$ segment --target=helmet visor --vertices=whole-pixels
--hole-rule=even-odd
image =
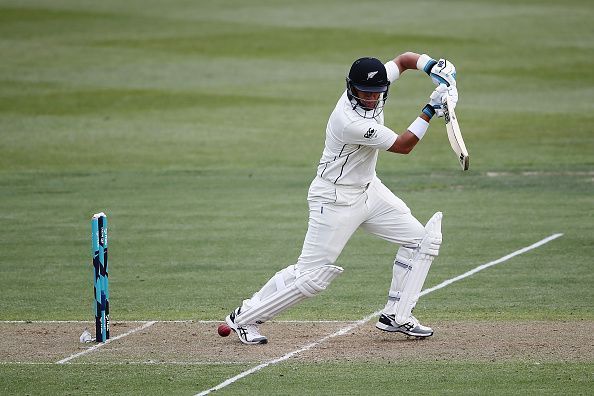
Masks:
[[[369,92],[387,92],[388,88],[388,85],[374,86],[368,86],[360,84],[353,83],[353,85],[358,91]]]

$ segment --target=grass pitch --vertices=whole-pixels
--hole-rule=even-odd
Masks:
[[[344,77],[353,59],[368,55],[387,60],[408,49],[451,59],[457,66],[460,100],[457,111],[471,158],[471,171],[462,174],[449,147],[441,120],[434,120],[428,134],[410,156],[381,153],[377,175],[425,222],[437,209],[444,212],[444,245],[427,279],[427,288],[560,231],[562,239],[422,298],[415,313],[423,321],[569,321],[590,326],[594,317],[593,271],[594,111],[593,5],[583,0],[558,3],[465,1],[424,3],[332,1],[326,2],[148,2],[0,1],[0,290],[0,320],[89,320],[91,315],[90,216],[104,210],[110,221],[110,276],[113,320],[185,319],[218,320],[278,270],[297,260],[307,223],[306,192],[322,150],[326,120],[344,86]],[[268,368],[225,389],[222,393],[314,393],[323,388],[316,379],[322,371],[332,393],[368,393],[403,386],[429,393],[587,393],[592,387],[593,355],[581,361],[532,366],[520,359],[498,362],[411,363],[414,370],[395,374],[394,366],[403,364],[395,354],[393,362],[342,361],[312,365],[296,361]],[[357,320],[382,307],[388,287],[395,247],[358,232],[338,260],[346,271],[324,294],[284,314],[280,319]],[[113,373],[109,393],[197,393],[248,368],[240,365],[101,366],[95,368]],[[1,393],[98,393],[104,391],[82,372],[90,367],[19,364],[0,356]],[[398,132],[409,126],[434,87],[425,74],[409,71],[392,87],[386,109],[386,124]],[[431,379],[418,372],[427,366]]]

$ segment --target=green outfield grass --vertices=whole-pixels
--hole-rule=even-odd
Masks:
[[[426,394],[446,394],[467,395],[486,394],[532,394],[547,395],[570,394],[588,394],[591,389],[591,379],[592,365],[559,363],[513,363],[509,364],[493,363],[468,364],[460,363],[427,362],[409,365],[369,363],[347,364],[288,364],[267,369],[215,393],[226,395],[246,395],[275,393],[272,389],[277,389],[279,394],[317,395],[322,394],[391,394],[397,385],[410,391]],[[248,367],[244,366],[190,366],[186,367],[170,366],[130,365],[96,366],[110,371],[110,381],[106,383],[101,377],[89,375],[89,366],[80,365],[68,367],[52,365],[41,365],[29,366],[9,365],[0,372],[0,379],[7,380],[14,387],[10,388],[0,386],[0,390],[22,394],[31,393],[30,379],[33,375],[47,394],[144,394],[148,395],[177,394],[193,394],[198,389],[204,389],[216,385],[213,378],[229,376]],[[361,378],[366,378],[365,384],[361,384]],[[263,383],[270,387],[263,390]],[[334,381],[328,379],[330,372]]]
[[[89,320],[92,316],[90,221],[93,212],[106,211],[110,224],[110,276],[112,320],[220,319],[278,270],[297,260],[307,225],[306,192],[322,150],[327,119],[344,87],[344,78],[353,59],[369,55],[386,60],[409,50],[451,59],[457,67],[460,98],[457,113],[471,157],[471,171],[460,172],[440,119],[410,156],[381,153],[377,174],[425,223],[436,210],[444,211],[444,245],[426,281],[427,288],[558,232],[563,238],[431,294],[420,300],[415,314],[429,324],[434,320],[594,320],[594,217],[594,6],[589,2],[502,1],[409,2],[303,1],[142,2],[0,1],[0,320]],[[376,393],[403,385],[424,393],[587,393],[592,387],[592,355],[587,363],[532,365],[521,362],[429,364],[430,382],[417,362],[412,373],[376,362],[341,362],[322,366],[291,363],[268,368],[229,387],[227,393],[317,393],[307,386],[329,393]],[[385,301],[396,247],[358,231],[338,260],[346,272],[322,295],[282,315],[280,319],[357,320],[379,309]],[[159,366],[114,366],[109,393],[192,393],[211,387],[249,367],[243,365]],[[94,378],[82,383],[86,366],[34,366],[0,363],[1,393],[100,393]],[[386,125],[402,132],[418,114],[434,87],[425,74],[410,71],[391,88],[386,110]],[[319,385],[324,381],[341,385],[335,388]]]

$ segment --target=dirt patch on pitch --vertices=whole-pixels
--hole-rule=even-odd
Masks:
[[[313,343],[312,347],[290,358],[295,361],[355,361],[359,362],[416,360],[495,361],[517,360],[522,361],[594,361],[594,321],[448,322],[430,323],[436,332],[434,336],[423,340],[409,339],[403,335],[381,332],[371,322],[320,343],[321,339],[350,326],[354,322],[297,322],[272,322],[261,326],[261,330],[269,339],[269,344],[250,346],[241,344],[234,333],[224,339],[217,334],[218,323],[191,322],[161,322],[111,342],[72,360],[71,363],[87,363],[208,364],[257,364],[281,357],[290,352],[299,350]],[[87,349],[97,344],[80,344],[79,339],[80,333],[92,324],[76,323],[5,323],[0,323],[0,362],[55,362]],[[114,322],[111,327],[112,338],[143,325],[136,322]]]
[[[99,353],[84,355],[79,361],[175,363],[250,363],[257,364],[278,358],[290,352],[298,350],[312,343],[317,343],[313,348],[295,355],[291,359],[305,361],[366,361],[439,360],[486,361],[509,360],[536,361],[594,361],[594,322],[560,322],[525,321],[521,322],[446,322],[432,323],[436,333],[433,337],[423,340],[410,339],[403,335],[378,331],[371,322],[346,333],[317,344],[319,340],[348,326],[354,322],[316,323],[299,323],[273,322],[261,326],[261,331],[270,339],[267,345],[242,345],[234,333],[224,339],[217,334],[217,323],[204,323],[188,322],[182,323],[160,322],[145,330],[102,349]]]
[[[341,337],[332,338],[323,347],[301,354],[297,359],[311,361],[349,361],[393,361],[412,360],[501,361],[510,360],[533,361],[594,361],[594,322],[586,321],[559,322],[539,321],[523,321],[519,322],[451,322],[431,323],[436,335],[423,340],[411,339],[396,333],[380,332],[370,323]]]
[[[79,337],[86,328],[94,337],[94,322],[34,322],[16,323],[0,322],[0,362],[14,362],[35,363],[55,362],[87,349],[96,343],[80,343]],[[124,322],[112,322],[110,332],[112,338],[140,325],[138,323]]]
[[[98,353],[88,354],[77,361],[83,361],[171,363],[259,363],[280,357],[286,353],[300,348],[344,327],[345,322],[329,323],[269,323],[261,326],[261,330],[269,339],[271,343],[264,345],[243,345],[234,333],[227,337],[220,337],[217,332],[218,323],[176,322],[160,322],[136,334],[111,344]]]

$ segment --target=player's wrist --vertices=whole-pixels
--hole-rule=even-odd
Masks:
[[[431,70],[436,63],[437,65],[437,61],[426,54],[421,54],[417,61],[417,65],[416,66],[418,70],[423,71],[428,75],[430,75]]]
[[[429,125],[429,121],[425,119],[421,116],[417,117],[410,125],[408,128],[408,132],[409,131],[415,135],[420,141],[426,133],[428,129]]]
[[[436,113],[436,112],[433,106],[429,104],[426,104],[422,110],[422,112],[421,117],[425,119],[426,116],[426,120],[428,123],[431,119]]]

